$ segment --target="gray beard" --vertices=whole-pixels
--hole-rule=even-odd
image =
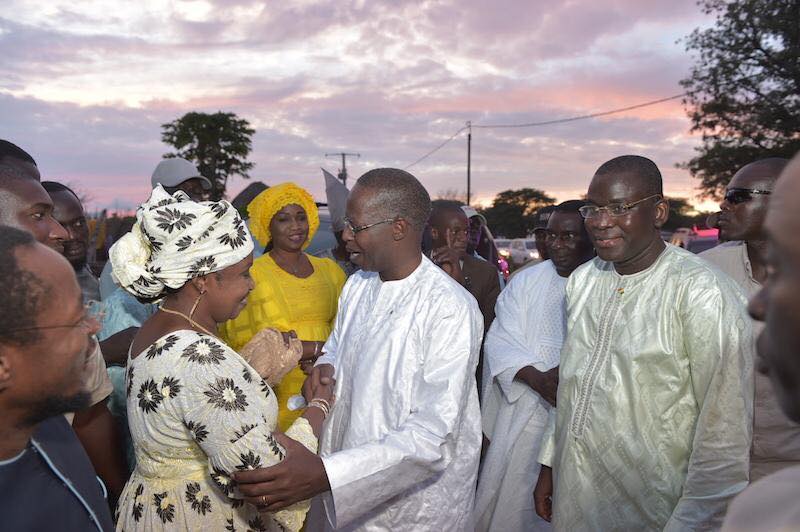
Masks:
[[[27,426],[35,425],[49,418],[70,412],[75,412],[87,408],[91,402],[91,396],[87,391],[82,391],[70,396],[47,396],[33,406],[28,416],[22,423]]]

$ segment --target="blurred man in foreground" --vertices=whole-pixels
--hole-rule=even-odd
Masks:
[[[750,312],[754,319],[765,322],[763,330],[758,339],[758,370],[768,375],[782,410],[790,420],[800,424],[800,297],[800,238],[800,212],[796,207],[796,201],[800,194],[800,156],[796,156],[782,172],[775,187],[766,216],[765,231],[768,242],[768,249],[766,265],[768,273],[762,288],[750,301]],[[732,502],[722,529],[727,532],[754,531],[787,531],[800,529],[800,465],[783,469],[753,484]]]
[[[91,337],[98,329],[98,322],[86,313],[81,292],[71,267],[58,253],[35,241],[29,232],[0,225],[0,288],[4,295],[0,308],[1,321],[0,332],[0,507],[4,530],[59,530],[81,532],[88,530],[110,531],[113,527],[102,484],[97,478],[88,457],[63,414],[84,409],[90,405],[90,395],[85,390],[82,376],[94,342]]]

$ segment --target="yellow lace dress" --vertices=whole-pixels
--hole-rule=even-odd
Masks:
[[[220,329],[221,337],[237,352],[259,331],[265,328],[274,328],[281,331],[294,330],[300,340],[324,342],[330,334],[337,309],[338,299],[346,278],[341,268],[331,260],[307,255],[314,270],[313,274],[306,278],[299,278],[281,269],[269,255],[265,254],[254,261],[251,271],[256,287],[249,295],[247,305],[236,319],[226,322]],[[288,373],[275,388],[279,407],[279,428],[286,431],[301,413],[287,409],[287,399],[300,392],[305,376],[299,366]]]
[[[277,403],[273,391],[238,354],[215,337],[187,330],[166,334],[138,356],[128,360],[126,379],[128,420],[136,456],[136,467],[121,496],[117,512],[117,531],[152,530],[251,530],[255,531],[300,530],[309,505],[307,500],[275,513],[260,513],[256,507],[244,502],[230,476],[231,472],[274,465],[283,459],[284,450],[270,434],[276,429]],[[318,442],[305,418],[299,418],[285,433],[315,453]]]

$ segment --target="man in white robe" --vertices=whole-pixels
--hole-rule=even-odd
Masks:
[[[800,155],[796,155],[780,175],[769,205],[765,226],[770,252],[766,255],[767,277],[762,289],[750,300],[750,310],[752,317],[765,323],[758,339],[758,370],[769,377],[781,408],[787,417],[800,424],[800,297],[800,239],[796,238],[800,230],[800,212],[795,205],[800,193]],[[729,506],[722,532],[779,532],[800,530],[800,465],[785,468],[754,483],[738,496]]]
[[[550,259],[518,273],[501,294],[496,305],[496,317],[485,340],[484,386],[482,412],[484,432],[491,441],[480,472],[475,508],[476,530],[508,532],[535,530],[550,530],[550,525],[536,515],[531,495],[539,474],[538,453],[555,397],[558,375],[559,356],[566,328],[565,289],[568,276],[580,265],[591,259],[594,253],[578,209],[586,202],[574,200],[557,205],[543,230]]]
[[[271,510],[321,493],[325,514],[309,517],[306,530],[473,531],[472,513],[481,441],[480,413],[474,376],[483,332],[482,317],[473,296],[421,254],[421,234],[430,212],[430,199],[423,186],[409,173],[394,169],[376,169],[359,178],[348,199],[346,227],[343,235],[353,262],[363,269],[350,277],[342,292],[334,329],[306,386],[312,387],[334,376],[336,401],[323,428],[319,458],[284,436],[278,439],[287,449],[286,460],[277,466],[236,476],[242,493]]]
[[[752,422],[752,330],[742,302],[744,296],[734,282],[702,259],[662,241],[658,231],[668,217],[668,205],[663,198],[660,172],[652,161],[638,156],[621,156],[600,166],[588,189],[588,205],[582,209],[586,226],[599,257],[577,269],[567,282],[567,337],[561,355],[555,422],[539,456],[543,466],[535,493],[536,512],[549,518],[548,497],[552,494],[552,520],[556,530],[704,530],[718,528],[730,499],[747,485]]]

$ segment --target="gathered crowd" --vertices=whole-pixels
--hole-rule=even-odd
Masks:
[[[242,204],[207,199],[213,184],[190,161],[171,157],[156,164],[149,198],[137,208],[134,227],[113,244],[101,276],[89,267],[90,232],[82,201],[66,184],[43,180],[34,158],[20,146],[0,139],[0,410],[0,504],[3,530],[424,531],[800,530],[800,237],[800,213],[789,203],[800,195],[800,159],[763,158],[736,170],[715,218],[721,244],[698,255],[664,242],[661,231],[670,214],[657,164],[642,156],[623,154],[598,166],[583,197],[540,211],[535,233],[542,260],[503,277],[484,217],[456,201],[434,200],[412,174],[392,167],[369,170],[349,190],[335,177],[325,174],[333,247],[306,252],[321,224],[319,207],[309,192],[291,182],[268,187]]]

